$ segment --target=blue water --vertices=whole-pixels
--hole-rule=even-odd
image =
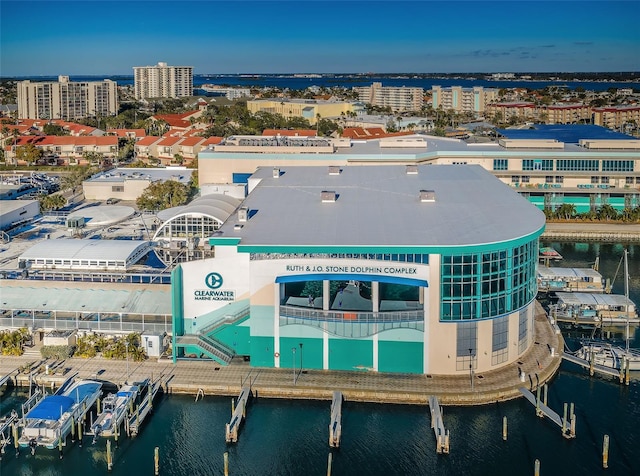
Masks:
[[[193,80],[195,89],[204,84],[250,87],[264,87],[287,88],[297,90],[305,89],[311,86],[327,87],[340,86],[350,88],[356,86],[369,86],[374,82],[382,82],[383,86],[393,86],[420,87],[429,91],[434,84],[444,87],[457,86],[467,87],[480,86],[487,88],[519,88],[542,89],[548,86],[565,86],[571,89],[582,87],[586,90],[605,91],[610,88],[631,88],[640,89],[640,80],[631,82],[559,81],[490,81],[483,79],[425,78],[402,77],[394,78],[372,76],[347,78],[343,77],[301,78],[280,75],[251,77],[242,77],[238,75],[201,75],[195,74]],[[110,76],[70,76],[71,81],[97,81],[105,79],[116,81],[118,85],[134,85],[133,76],[126,75]],[[36,76],[34,77],[20,77],[15,79],[30,79],[34,81],[57,81],[57,76]]]
[[[575,404],[577,438],[570,440],[563,438],[559,428],[548,420],[536,417],[534,407],[524,399],[478,407],[444,407],[444,421],[451,434],[451,454],[437,455],[427,407],[417,406],[365,404],[346,401],[343,406],[343,434],[341,448],[333,451],[332,475],[404,476],[409,475],[530,476],[534,474],[535,459],[540,460],[540,475],[594,475],[623,476],[640,475],[640,375],[635,376],[628,387],[608,378],[589,378],[585,371],[565,362],[549,387],[548,405],[561,415],[564,402]],[[154,448],[159,447],[161,476],[223,475],[223,452],[229,452],[229,474],[246,476],[277,475],[323,475],[327,474],[329,413],[330,402],[256,399],[248,407],[248,418],[240,431],[238,444],[225,444],[224,429],[231,415],[231,398],[208,396],[195,404],[193,396],[169,396],[158,399],[152,416],[135,439],[122,438],[120,446],[115,452],[113,476],[152,475]],[[93,446],[86,438],[83,447],[71,443],[64,449],[64,460],[59,460],[57,451],[38,450],[34,457],[23,449],[17,459],[11,447],[0,463],[0,475],[36,476],[107,474],[104,439]],[[555,247],[564,257],[563,266],[582,267],[590,265],[598,253],[601,258],[600,273],[613,279],[624,248],[621,244],[598,244],[542,243]],[[631,245],[630,252],[631,297],[637,302],[640,295],[640,245]],[[25,390],[9,391],[0,397],[0,414],[5,414],[26,399]],[[605,433],[610,436],[609,469],[602,469],[602,444]],[[502,440],[502,420],[506,415],[508,423],[508,440]],[[619,275],[614,286],[614,292],[622,292],[622,279]]]

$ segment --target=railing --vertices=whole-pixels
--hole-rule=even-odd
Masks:
[[[180,345],[193,345],[199,347],[211,355],[217,357],[221,361],[227,364],[230,362],[234,354],[234,351],[221,343],[212,339],[201,336],[187,335],[178,337],[176,343]]]
[[[290,325],[303,325],[318,328],[334,336],[358,338],[369,337],[384,331],[394,329],[410,329],[424,332],[424,310],[406,311],[370,312],[328,311],[307,309],[288,306],[280,306],[280,322],[281,326]]]
[[[34,280],[40,280],[84,282],[109,282],[139,284],[171,284],[171,275],[166,273],[108,273],[61,271],[41,270],[30,271],[27,279]],[[5,279],[11,279],[14,275],[23,279],[21,274],[13,273],[7,273]]]
[[[344,321],[362,323],[380,323],[403,322],[424,322],[424,310],[420,309],[405,311],[382,311],[376,312],[364,311],[344,311],[311,309],[291,306],[280,306],[280,317],[290,317],[313,320],[339,322]]]
[[[249,307],[246,307],[230,315],[226,315],[222,318],[204,327],[197,332],[198,335],[205,336],[223,325],[228,324],[232,324],[247,316],[250,311]]]
[[[40,319],[21,317],[4,317],[0,319],[0,327],[7,328],[30,328],[50,330],[74,330],[76,329],[89,330],[96,332],[137,332],[150,331],[156,333],[164,333],[171,334],[172,330],[171,318],[162,322],[109,321],[86,321],[74,319]]]

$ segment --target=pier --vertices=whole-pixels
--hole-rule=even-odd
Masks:
[[[243,387],[234,405],[233,404],[232,416],[230,422],[226,424],[225,437],[227,443],[237,442],[239,428],[244,418],[246,418],[246,406],[249,399],[252,395],[250,386]]]
[[[337,448],[340,444],[341,432],[341,413],[343,398],[341,391],[334,391],[331,406],[331,419],[329,427],[329,446]]]
[[[14,427],[18,424],[19,418],[18,414],[13,410],[10,414],[0,419],[0,460],[5,452],[5,447],[11,445],[11,438],[13,433],[15,432]]]
[[[445,428],[442,415],[442,409],[436,396],[429,396],[429,404],[431,415],[431,427],[434,431],[436,442],[436,452],[439,454],[449,454],[449,447],[450,437],[449,433]]]
[[[151,412],[153,405],[153,401],[161,386],[161,379],[158,379],[154,382],[149,382],[147,386],[147,392],[143,398],[142,402],[138,405],[132,415],[127,419],[125,419],[126,431],[129,436],[134,437],[138,435],[141,426],[147,416]]]
[[[583,359],[571,354],[565,352],[562,355],[562,359],[575,364],[581,367],[588,369],[591,377],[596,373],[614,377],[619,379],[620,383],[624,382],[629,386],[629,372],[628,365],[625,365],[624,368],[620,370],[594,363],[593,359],[589,360]]]
[[[567,403],[564,404],[564,416],[561,418],[557,413],[547,406],[547,385],[543,385],[544,395],[542,400],[540,395],[541,387],[538,387],[536,396],[534,396],[532,392],[523,387],[519,389],[526,399],[535,406],[537,416],[541,418],[547,417],[561,428],[563,437],[568,438],[575,438],[575,421],[574,404],[571,403],[569,418],[567,418]]]

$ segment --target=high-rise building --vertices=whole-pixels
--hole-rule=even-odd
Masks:
[[[68,76],[59,76],[58,82],[34,82],[27,80],[18,82],[17,90],[18,108],[18,117],[25,119],[57,119],[72,120],[94,116],[105,116],[116,115],[118,111],[117,84],[113,81],[109,80],[86,82],[76,82],[70,81]]]
[[[454,86],[447,88],[443,88],[439,86],[433,86],[431,91],[432,97],[432,105],[433,109],[452,110],[457,113],[462,113],[467,112],[474,113],[479,115],[484,113],[486,106],[497,99],[498,95],[498,89],[478,87],[468,88],[464,88],[460,86]]]
[[[413,87],[383,87],[381,82],[375,82],[370,86],[352,88],[358,95],[360,101],[366,102],[378,107],[390,107],[392,111],[418,111],[423,107],[424,99],[424,92],[423,88]]]
[[[193,95],[193,67],[189,66],[169,66],[164,62],[160,62],[155,66],[134,67],[134,91],[136,99],[167,97],[177,98],[178,97],[187,97]]]

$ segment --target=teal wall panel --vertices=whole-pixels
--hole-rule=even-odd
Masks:
[[[405,342],[379,341],[378,346],[378,370],[381,372],[422,373],[424,372],[423,361],[424,361],[423,346],[422,342]]]
[[[243,325],[234,324],[236,325],[225,325],[218,329],[210,335],[235,350],[236,354],[241,355],[250,355],[251,350],[250,347],[250,327]]]
[[[274,367],[274,342],[273,337],[264,337],[252,336],[250,343],[250,350],[251,365],[257,367]]]
[[[291,368],[293,363],[297,369],[323,369],[323,344],[322,339],[297,338],[292,338],[280,337],[280,366],[283,368]],[[302,362],[301,359],[301,351],[300,344],[303,343],[302,352]],[[295,354],[291,349],[296,348]]]
[[[329,370],[368,370],[373,368],[373,342],[368,340],[329,339]]]

